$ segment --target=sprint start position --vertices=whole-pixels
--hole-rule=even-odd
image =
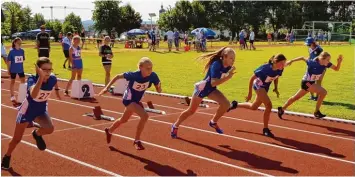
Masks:
[[[331,56],[328,52],[323,52],[317,57],[308,59],[308,60],[303,57],[300,57],[287,62],[287,65],[291,65],[294,62],[299,61],[303,61],[308,65],[305,75],[304,75],[301,83],[301,87],[295,95],[288,99],[286,103],[282,107],[278,107],[278,115],[281,120],[285,110],[296,101],[303,97],[303,96],[309,92],[313,92],[318,94],[318,97],[316,107],[314,114],[315,118],[322,118],[327,116],[320,112],[320,108],[324,99],[328,92],[319,84],[315,84],[317,80],[319,80],[324,74],[325,68],[330,68],[336,71],[339,71],[343,59],[343,55],[339,55],[336,66],[330,62]]]
[[[143,106],[141,102],[142,97],[144,94],[146,89],[150,88],[153,83],[158,93],[162,92],[160,81],[156,73],[152,71],[153,63],[148,57],[144,57],[139,60],[138,66],[139,70],[134,72],[128,72],[121,74],[116,75],[108,84],[99,94],[99,96],[107,92],[113,83],[114,83],[119,79],[126,79],[129,83],[125,92],[123,96],[123,103],[126,108],[121,118],[115,121],[109,128],[105,128],[107,144],[111,142],[112,133],[122,124],[127,122],[132,115],[134,113],[138,114],[140,118],[137,128],[134,145],[137,150],[145,150],[140,140],[140,136],[149,117]]]
[[[217,86],[222,84],[232,78],[235,73],[235,67],[233,66],[235,59],[235,51],[230,48],[224,47],[217,51],[212,53],[200,56],[198,59],[205,60],[207,58],[208,62],[205,66],[205,71],[208,70],[207,74],[203,80],[195,84],[195,88],[189,108],[182,113],[176,122],[172,125],[171,130],[171,138],[177,138],[177,133],[179,125],[189,117],[195,113],[199,105],[205,96],[217,102],[219,106],[216,113],[213,117],[211,121],[209,122],[209,126],[215,129],[217,133],[223,134],[223,130],[217,125],[217,121],[226,113],[230,105],[230,103],[226,97],[217,89]]]
[[[23,137],[24,132],[27,127],[32,127],[34,123],[32,122],[34,121],[39,124],[41,128],[33,130],[32,135],[36,142],[38,149],[45,150],[46,146],[45,142],[42,137],[44,135],[50,134],[54,131],[54,127],[50,117],[49,116],[47,110],[47,101],[54,87],[55,87],[57,97],[60,99],[59,90],[57,83],[57,78],[53,75],[51,75],[52,69],[52,64],[50,60],[45,57],[40,57],[35,65],[37,75],[30,76],[27,81],[27,97],[19,108],[19,110],[16,121],[16,125],[14,135],[9,144],[8,149],[2,160],[2,169],[10,169],[10,161],[11,155],[14,150]]]

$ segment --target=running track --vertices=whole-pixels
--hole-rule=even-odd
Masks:
[[[355,174],[355,129],[354,125],[335,122],[322,121],[291,116],[285,116],[286,120],[279,120],[276,114],[272,113],[270,121],[270,128],[277,138],[273,139],[262,136],[262,112],[239,109],[229,113],[220,119],[219,124],[225,131],[225,135],[219,135],[207,125],[216,109],[216,105],[210,103],[210,108],[200,108],[198,112],[180,126],[179,133],[179,139],[170,139],[170,126],[187,106],[178,104],[181,100],[174,98],[157,96],[146,94],[143,101],[153,101],[157,109],[167,111],[166,115],[152,114],[145,127],[142,137],[146,150],[142,151],[136,151],[132,143],[139,117],[133,117],[116,131],[110,145],[106,144],[104,128],[112,123],[104,120],[95,120],[81,115],[91,111],[94,106],[100,105],[104,110],[104,114],[118,118],[124,110],[120,97],[107,94],[101,97],[96,97],[97,101],[77,100],[66,97],[61,93],[62,100],[57,100],[53,92],[49,104],[49,112],[55,125],[55,133],[44,137],[48,149],[42,152],[37,149],[31,134],[32,128],[27,129],[22,141],[12,155],[12,169],[8,171],[2,170],[2,175],[49,176],[101,176],[105,175],[140,176],[236,176],[240,175],[245,176],[289,176],[293,175],[306,176],[351,176]],[[17,111],[12,105],[9,98],[9,79],[2,79],[1,101],[2,133],[1,155],[4,154],[14,130]],[[61,88],[65,87],[66,82],[58,82]],[[102,88],[95,87],[96,94]]]

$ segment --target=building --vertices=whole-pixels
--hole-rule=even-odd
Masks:
[[[159,11],[159,18],[160,16],[160,15],[166,12],[167,11],[163,8],[163,4],[162,3],[161,8]]]

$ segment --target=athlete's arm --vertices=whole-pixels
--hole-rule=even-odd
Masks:
[[[298,57],[291,60],[287,62],[286,61],[286,66],[290,66],[293,62],[302,61],[307,62],[307,59],[302,56],[300,57]]]
[[[214,87],[215,87],[225,82],[231,78],[232,78],[232,77],[235,73],[235,68],[233,65],[232,68],[227,72],[227,76],[223,78],[220,79],[214,78],[211,79],[211,86]]]
[[[273,93],[274,91],[277,95],[277,97],[279,97],[278,86],[278,79],[280,78],[276,78],[274,81],[274,88]]]
[[[102,46],[100,46],[99,55],[101,57],[106,56],[102,54]]]
[[[72,53],[73,51],[72,47],[70,47],[69,52],[69,61],[72,65],[73,66],[74,66],[73,63]]]
[[[60,88],[59,90],[59,87],[57,82],[55,85],[55,91],[57,98],[61,100],[61,98],[59,92]]]
[[[31,96],[32,98],[36,98],[37,97],[39,92],[44,79],[44,74],[42,70],[43,69],[41,69],[35,64],[37,75],[38,73],[39,77],[35,85],[33,86],[31,86],[30,91]]]
[[[98,94],[99,96],[107,92],[108,90],[111,86],[112,84],[113,86],[113,82],[114,83],[119,79],[124,79],[124,75],[123,74],[119,74],[115,76],[107,85],[102,91]]]
[[[337,60],[337,66],[333,65],[332,65],[329,67],[336,71],[340,71],[338,70],[340,69],[343,58],[342,54],[341,56],[340,54]]]
[[[160,81],[158,84],[154,85],[157,92],[160,93],[162,92],[161,83]]]

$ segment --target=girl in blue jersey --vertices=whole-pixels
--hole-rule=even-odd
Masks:
[[[144,94],[145,90],[149,88],[153,83],[158,93],[162,92],[160,81],[156,73],[152,71],[153,64],[149,58],[144,57],[139,60],[138,66],[139,70],[132,72],[128,72],[121,74],[116,75],[109,83],[98,95],[101,95],[108,91],[112,84],[116,82],[116,80],[121,79],[125,79],[129,82],[126,90],[123,96],[123,103],[126,108],[121,118],[115,121],[109,128],[105,128],[107,144],[111,142],[112,132],[114,132],[121,124],[126,123],[133,113],[140,115],[140,120],[138,124],[136,133],[135,138],[134,145],[137,150],[143,150],[144,148],[140,140],[140,136],[149,117],[147,113],[140,102],[141,99]]]
[[[64,93],[67,95],[69,94],[68,90],[71,85],[73,80],[76,78],[77,80],[81,80],[82,72],[83,68],[83,64],[81,56],[81,49],[79,45],[81,40],[79,36],[74,36],[72,41],[72,45],[69,50],[69,56],[70,62],[72,66],[72,72],[71,77],[67,85]]]
[[[42,137],[44,135],[51,134],[54,130],[54,128],[51,119],[48,114],[47,109],[47,101],[54,87],[55,88],[57,97],[60,99],[57,83],[57,78],[53,75],[51,75],[52,68],[52,64],[49,59],[45,57],[40,57],[35,65],[37,75],[30,76],[27,81],[27,97],[19,108],[19,110],[16,121],[16,125],[14,135],[11,141],[10,141],[8,149],[2,160],[2,164],[1,165],[3,169],[9,169],[10,163],[10,158],[13,151],[17,145],[21,140],[25,130],[29,125],[33,124],[33,121],[37,122],[41,128],[33,130],[32,134],[37,144],[38,149],[42,150],[46,150],[46,145]]]
[[[177,138],[177,133],[179,125],[189,117],[195,113],[199,105],[205,96],[217,102],[219,106],[216,113],[210,121],[209,126],[215,129],[218,133],[223,134],[223,130],[217,125],[217,121],[225,114],[228,109],[230,104],[228,100],[216,87],[227,81],[232,78],[235,73],[235,67],[233,66],[235,59],[235,51],[230,48],[224,47],[217,51],[209,54],[203,55],[199,58],[202,60],[206,59],[209,61],[205,66],[205,68],[208,72],[203,80],[195,84],[195,88],[189,108],[183,112],[179,117],[177,121],[172,125],[171,132],[171,138]]]
[[[252,96],[252,87],[256,93],[256,97],[253,103],[242,103],[238,104],[238,107],[248,109],[255,110],[262,104],[264,104],[265,108],[263,117],[264,121],[263,136],[274,137],[269,128],[268,127],[269,120],[272,107],[272,103],[268,95],[269,87],[274,80],[274,87],[273,92],[277,93],[277,97],[279,97],[278,86],[278,78],[282,75],[283,71],[286,61],[286,57],[282,54],[278,54],[270,58],[268,63],[261,66],[254,71],[254,73],[250,79],[249,84],[249,90],[248,95],[246,98],[247,102],[251,100]],[[233,100],[230,110],[236,108],[236,104]]]
[[[25,53],[23,49],[21,49],[21,45],[22,41],[20,38],[15,38],[12,43],[12,48],[9,52],[7,60],[8,58],[7,64],[9,69],[9,73],[11,77],[10,89],[11,99],[12,102],[16,102],[16,99],[14,95],[14,87],[16,76],[17,75],[19,76],[21,83],[25,83],[25,77],[23,63],[25,59]]]
[[[313,59],[306,59],[302,57],[297,58],[288,62],[287,65],[291,65],[293,62],[300,61],[304,61],[307,65],[307,69],[305,74],[303,77],[301,84],[301,88],[295,95],[288,99],[288,100],[282,107],[278,107],[278,115],[282,120],[282,116],[285,110],[296,101],[303,97],[303,96],[309,92],[314,92],[318,94],[318,97],[316,107],[314,114],[315,118],[322,118],[326,116],[320,112],[320,108],[324,99],[328,92],[321,86],[314,83],[321,78],[326,68],[331,68],[336,71],[339,71],[343,59],[342,55],[339,55],[336,66],[331,63],[330,60],[331,57],[329,53],[323,51],[319,56]]]

